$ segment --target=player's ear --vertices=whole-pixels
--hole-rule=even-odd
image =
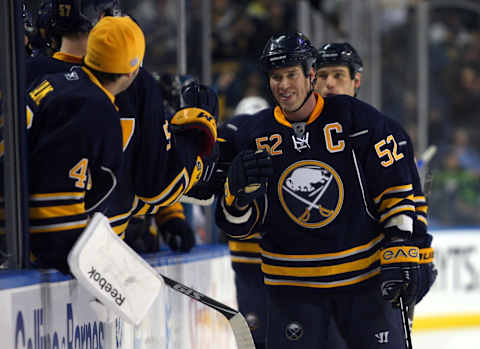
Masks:
[[[129,78],[133,76],[136,76],[138,73],[140,68],[137,68],[137,69],[127,74]]]
[[[361,83],[361,73],[357,72],[356,74],[355,72],[354,85],[355,89],[358,89],[360,87]]]

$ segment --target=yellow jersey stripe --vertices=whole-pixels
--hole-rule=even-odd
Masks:
[[[229,241],[228,244],[231,251],[236,252],[242,252],[261,253],[261,250],[262,251],[258,243],[248,242]]]
[[[83,201],[82,203],[67,205],[58,206],[42,207],[33,207],[29,208],[29,215],[30,219],[55,218],[76,215],[80,214],[85,213],[85,207]]]
[[[387,189],[375,198],[374,197],[374,201],[377,205],[380,202],[382,197],[387,194],[400,193],[410,191],[414,188],[413,187],[410,183],[409,185],[405,185],[392,187]]]
[[[330,266],[308,267],[297,267],[275,266],[267,264],[262,264],[262,271],[267,274],[283,276],[306,277],[319,277],[336,275],[349,272],[362,270],[367,268],[380,259],[380,254],[377,250],[374,254],[366,258],[359,259],[354,261]]]
[[[85,228],[85,227],[87,223],[87,219],[84,219],[86,220],[64,223],[47,225],[35,226],[30,226],[30,232],[33,233],[38,233],[53,232],[65,230],[69,230]]]
[[[129,223],[129,221],[126,222],[120,225],[116,226],[112,226],[112,230],[119,236],[121,236],[125,231]]]
[[[373,277],[380,273],[380,268],[377,268],[364,274],[352,278],[341,280],[329,282],[313,282],[307,281],[285,280],[279,280],[264,278],[264,282],[266,285],[279,286],[298,286],[302,287],[323,288],[331,288],[351,285],[356,284]]]
[[[317,261],[338,259],[343,258],[367,251],[373,248],[380,242],[383,240],[384,236],[385,235],[381,234],[379,236],[367,243],[350,249],[333,253],[317,254],[312,254],[292,255],[273,253],[263,250],[262,253],[265,256],[271,259],[283,260],[288,261]]]
[[[415,212],[415,210],[414,206],[410,205],[405,205],[397,207],[394,209],[389,211],[382,215],[381,216],[379,222],[381,223],[383,222],[392,216],[398,213],[403,212]]]
[[[379,212],[381,212],[387,209],[389,209],[393,207],[401,202],[406,199],[409,200],[413,201],[414,198],[413,195],[408,195],[407,197],[397,198],[386,199],[382,201],[381,206],[380,204]]]

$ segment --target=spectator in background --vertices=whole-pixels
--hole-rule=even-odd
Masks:
[[[128,0],[123,7],[127,13],[130,13],[141,26],[146,34],[147,46],[148,48],[144,64],[150,71],[164,71],[168,68],[173,70],[175,68],[177,48],[177,21],[176,2],[167,0],[144,0],[140,1],[134,0]]]
[[[470,140],[470,135],[468,130],[464,128],[458,128],[454,130],[453,141],[453,150],[457,155],[460,166],[470,171],[475,174],[480,175],[480,158],[479,154],[475,151]]]
[[[455,148],[450,148],[445,155],[441,157],[442,161],[439,169],[433,171],[432,189],[430,197],[431,207],[431,216],[435,223],[448,226],[474,226],[480,224],[480,217],[478,213],[480,206],[480,175],[467,168],[462,167],[459,155]]]

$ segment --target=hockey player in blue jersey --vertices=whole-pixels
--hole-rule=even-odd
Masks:
[[[341,94],[356,96],[361,85],[361,81],[363,70],[363,62],[355,49],[350,44],[346,43],[328,43],[324,44],[318,49],[315,63],[316,75],[317,79],[315,89],[322,97],[326,97]],[[346,347],[345,342],[341,336],[335,321],[330,321],[329,326],[327,347],[330,348],[342,349]]]
[[[106,17],[96,25],[88,39],[85,66],[66,73],[53,74],[42,77],[27,93],[27,111],[29,183],[30,243],[36,266],[43,268],[56,268],[64,272],[68,270],[66,263],[67,254],[86,225],[89,213],[105,209],[122,173],[124,143],[121,125],[114,97],[129,87],[137,75],[145,50],[145,41],[142,30],[128,17]]]
[[[315,89],[322,97],[326,97],[340,94],[344,94],[356,97],[361,84],[363,69],[363,61],[353,46],[346,42],[340,43],[335,42],[323,44],[318,50],[315,65],[317,79]]]
[[[117,95],[115,101],[118,108],[122,134],[122,144],[123,156],[121,176],[104,213],[108,216],[114,230],[123,237],[130,218],[134,216],[154,213],[162,206],[167,206],[175,202],[196,183],[202,173],[204,164],[213,146],[216,135],[216,124],[215,117],[217,105],[216,95],[212,90],[200,85],[193,85],[183,90],[185,103],[184,108],[171,117],[165,114],[161,95],[154,79],[144,68],[140,68],[136,79],[126,91]],[[27,64],[27,71],[31,72],[32,79],[41,79],[46,74],[57,72],[70,72],[83,64],[83,60],[88,32],[99,19],[105,16],[118,13],[118,1],[112,0],[95,1],[91,0],[53,0],[52,24],[56,34],[62,37],[61,49],[52,57],[38,56]],[[70,10],[66,12],[62,10],[67,6]]]
[[[316,89],[320,94],[323,97],[339,94],[344,94],[356,96],[361,85],[361,81],[363,70],[363,62],[354,47],[346,42],[335,42],[322,45],[318,50],[317,57],[315,65],[317,73],[317,78]],[[427,233],[427,214],[428,208],[427,199],[423,191],[422,184],[419,182],[414,184],[415,198],[415,208],[417,216],[414,225],[414,237],[420,237],[416,242],[420,250],[419,289],[415,302],[418,303],[430,289],[436,278],[437,272],[433,262],[433,250],[431,246],[432,236]],[[412,322],[413,320],[413,311],[409,312]]]
[[[315,49],[302,33],[283,33],[272,36],[265,47],[260,59],[277,106],[258,113],[240,126],[231,146],[233,162],[229,169],[224,195],[217,203],[216,222],[223,230],[235,238],[247,238],[255,232],[261,232],[262,269],[267,290],[267,348],[321,348],[326,346],[328,320],[334,318],[349,348],[405,348],[404,330],[400,309],[395,306],[401,299],[411,305],[417,297],[419,261],[418,247],[414,244],[414,223],[416,219],[414,183],[418,180],[411,143],[402,128],[372,107],[350,96],[341,95],[324,98],[315,92]]]

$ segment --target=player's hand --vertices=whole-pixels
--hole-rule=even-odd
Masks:
[[[209,161],[207,160],[204,165],[205,169],[199,181],[183,195],[180,201],[182,202],[195,204],[203,206],[207,206],[212,204],[216,196],[218,197],[222,195],[224,190],[224,185],[226,178],[228,167],[227,165],[219,163],[215,161]]]
[[[420,264],[419,273],[419,279],[416,297],[415,303],[419,303],[429,291],[433,285],[438,275],[438,271],[434,263],[427,263],[425,264]]]
[[[257,151],[247,150],[239,153],[234,159],[228,171],[227,179],[225,185],[225,203],[229,206],[235,205],[238,209],[246,206],[252,202],[257,198],[265,194],[269,177],[273,175],[273,168],[271,158],[267,151]]]
[[[431,246],[432,236],[426,233],[421,239],[414,240],[416,244],[419,248],[419,265],[420,263],[419,272],[419,279],[416,298],[416,303],[420,302],[423,298],[428,292],[433,285],[437,277],[438,272],[433,262],[434,260],[434,250]]]
[[[182,87],[181,92],[182,100],[181,107],[193,107],[202,109],[208,111],[217,121],[218,117],[218,98],[216,92],[210,87],[199,83],[194,81]]]
[[[174,133],[183,133],[188,132],[188,134],[193,140],[197,140],[200,150],[199,154],[203,157],[211,155],[215,146],[217,135],[218,101],[217,95],[213,89],[205,85],[202,85],[196,82],[193,82],[181,88],[182,100],[182,107],[175,113],[170,122]]]
[[[381,281],[380,285],[382,297],[393,304],[398,306],[400,297],[402,297],[407,306],[414,303],[416,299],[418,283],[419,259],[419,249],[410,241],[391,241],[386,243],[382,250],[380,251],[381,273],[380,277]]]
[[[187,252],[191,250],[195,244],[195,234],[194,232],[186,220],[179,218],[172,218],[164,223],[160,226],[158,228],[163,237],[164,240],[173,251]]]

